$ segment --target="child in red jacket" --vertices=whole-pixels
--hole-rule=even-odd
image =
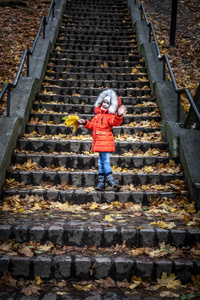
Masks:
[[[105,181],[116,191],[120,190],[120,185],[115,182],[113,176],[110,164],[110,152],[115,152],[115,147],[114,138],[111,130],[113,126],[120,126],[123,120],[123,115],[127,110],[125,106],[121,104],[121,99],[116,95],[115,91],[111,89],[107,89],[100,94],[97,99],[94,106],[95,106],[94,112],[96,113],[95,117],[90,121],[88,120],[80,119],[76,122],[79,124],[83,124],[88,129],[93,131],[92,136],[93,134],[92,152],[99,152],[99,158],[98,162],[99,172],[98,177],[99,181],[96,189],[101,191],[105,189]]]

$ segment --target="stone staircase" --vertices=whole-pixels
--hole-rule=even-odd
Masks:
[[[173,273],[184,284],[190,282],[192,275],[197,276],[200,272],[199,256],[190,253],[188,249],[195,248],[200,237],[200,230],[185,226],[188,220],[181,211],[188,205],[187,191],[184,185],[184,176],[178,161],[172,160],[168,152],[168,145],[162,139],[160,127],[161,117],[154,97],[152,97],[144,61],[138,54],[137,43],[128,14],[126,2],[118,1],[71,0],[67,2],[62,24],[54,49],[51,54],[40,94],[35,99],[25,133],[18,141],[7,176],[2,195],[4,202],[1,207],[0,234],[4,247],[1,247],[0,272],[4,277],[9,273],[15,278],[33,281],[36,276],[47,283],[53,280],[70,282],[107,280],[131,282],[134,275],[144,281],[155,283],[164,271],[168,276]],[[94,190],[97,183],[98,156],[90,152],[92,139],[88,130],[80,126],[76,132],[72,132],[73,128],[64,126],[62,118],[68,114],[77,114],[88,119],[93,117],[93,105],[100,92],[107,88],[113,88],[128,108],[122,126],[113,128],[116,146],[116,151],[111,157],[114,177],[123,188],[117,193],[107,187],[104,193]],[[83,293],[73,298],[71,294],[62,297],[55,295],[54,299],[83,299]],[[108,298],[101,296],[91,299],[126,299],[126,294],[122,298]],[[155,255],[164,250],[166,255]],[[177,255],[172,255],[172,248],[176,250]],[[144,299],[138,292],[138,299]]]

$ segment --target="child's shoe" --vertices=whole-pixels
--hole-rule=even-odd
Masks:
[[[106,175],[106,181],[115,191],[119,191],[121,187],[121,186],[114,181],[114,178],[112,173],[108,175]]]
[[[103,191],[105,188],[105,175],[104,174],[102,175],[98,175],[98,184],[96,188],[94,189],[101,191]]]

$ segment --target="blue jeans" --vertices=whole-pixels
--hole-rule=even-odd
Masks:
[[[100,152],[99,155],[98,165],[99,169],[99,174],[102,175],[104,174],[107,175],[112,173],[110,162],[110,152]]]

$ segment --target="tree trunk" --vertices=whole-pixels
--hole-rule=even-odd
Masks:
[[[200,129],[200,123],[196,116],[196,115],[192,107],[191,106],[189,112],[185,121],[184,127],[190,129]],[[194,99],[194,101],[199,112],[200,112],[200,83],[196,91],[196,93]]]

